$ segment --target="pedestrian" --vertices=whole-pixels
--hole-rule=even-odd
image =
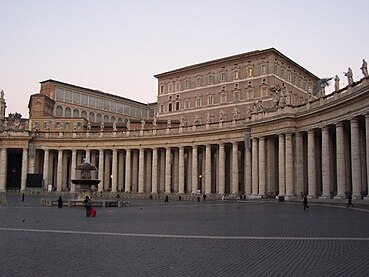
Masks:
[[[61,196],[59,196],[58,201],[58,208],[62,208],[63,206],[63,201]]]
[[[165,203],[166,205],[169,201],[169,198],[167,194],[165,197]]]
[[[24,202],[25,196],[25,195],[26,194],[22,193],[21,201]]]
[[[308,203],[307,195],[305,195],[303,201],[304,210],[306,210],[306,208],[309,208]]]
[[[352,203],[352,195],[351,192],[348,196],[348,202],[347,207],[351,206],[354,207],[354,205]]]
[[[203,201],[206,201],[206,196],[207,198],[206,194],[203,194]]]
[[[89,217],[90,215],[91,201],[88,196],[86,196],[84,201],[83,201],[86,211],[86,217]]]

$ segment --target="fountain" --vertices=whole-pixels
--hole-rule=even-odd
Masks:
[[[95,166],[91,164],[86,160],[84,160],[82,164],[76,167],[76,170],[80,170],[81,172],[81,178],[79,179],[72,179],[71,182],[76,185],[76,191],[78,195],[78,201],[82,200],[83,201],[87,195],[91,200],[92,196],[92,189],[96,188],[96,187],[100,182],[100,180],[91,178],[91,171],[95,171],[97,170],[96,166]]]

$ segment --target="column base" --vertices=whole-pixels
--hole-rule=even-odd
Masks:
[[[309,199],[315,199],[318,197],[314,194],[310,194],[306,197]]]
[[[353,194],[352,199],[359,200],[360,200],[364,198],[360,195],[354,195]]]
[[[369,200],[369,196],[367,196],[362,199],[366,200]]]
[[[342,199],[346,199],[346,196],[344,195],[337,195],[332,198],[334,199],[339,199],[337,200]]]
[[[246,195],[246,199],[262,199],[262,195],[259,195],[254,194],[250,195]]]
[[[329,199],[333,198],[329,195],[321,195],[323,196],[319,196],[318,199]]]
[[[285,195],[284,199],[285,197],[285,200],[289,201],[298,199],[297,198],[297,196],[295,195]]]

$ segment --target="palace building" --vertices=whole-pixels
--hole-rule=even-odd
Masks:
[[[328,94],[324,92],[325,82],[275,49],[271,48],[241,54],[197,64],[155,75],[158,81],[157,103],[143,103],[104,92],[53,80],[42,81],[40,92],[30,96],[28,120],[16,113],[5,116],[6,102],[2,91],[0,101],[0,191],[23,190],[55,191],[59,193],[74,193],[75,188],[71,180],[79,177],[76,168],[86,158],[99,169],[93,177],[101,180],[96,190],[99,195],[116,195],[142,197],[156,197],[163,194],[190,198],[200,192],[216,199],[223,196],[253,198],[282,197],[288,201],[306,194],[311,198],[344,198],[350,193],[357,199],[367,198],[369,182],[369,79],[365,63],[362,68],[363,78],[353,81],[351,69],[346,73],[349,84],[341,89],[336,75],[334,92]]]

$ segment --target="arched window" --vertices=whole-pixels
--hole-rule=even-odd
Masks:
[[[118,118],[118,123],[123,123],[123,122],[122,118]]]
[[[63,115],[63,110],[62,106],[58,105],[56,108],[56,116],[58,116],[62,117]]]
[[[71,109],[68,107],[66,107],[65,110],[65,116],[66,118],[70,118],[71,116]]]
[[[111,122],[115,122],[116,120],[116,119],[113,115],[111,118]]]
[[[104,122],[109,122],[109,116],[108,115],[104,115]]]
[[[81,117],[87,119],[87,112],[86,111],[82,111],[81,113]]]
[[[92,112],[89,113],[89,118],[88,118],[90,122],[94,122],[95,120],[95,114]]]
[[[79,110],[78,109],[74,109],[73,112],[73,117],[75,118],[79,118],[80,114]]]
[[[96,116],[96,122],[101,122],[102,120],[102,116],[99,112]]]

